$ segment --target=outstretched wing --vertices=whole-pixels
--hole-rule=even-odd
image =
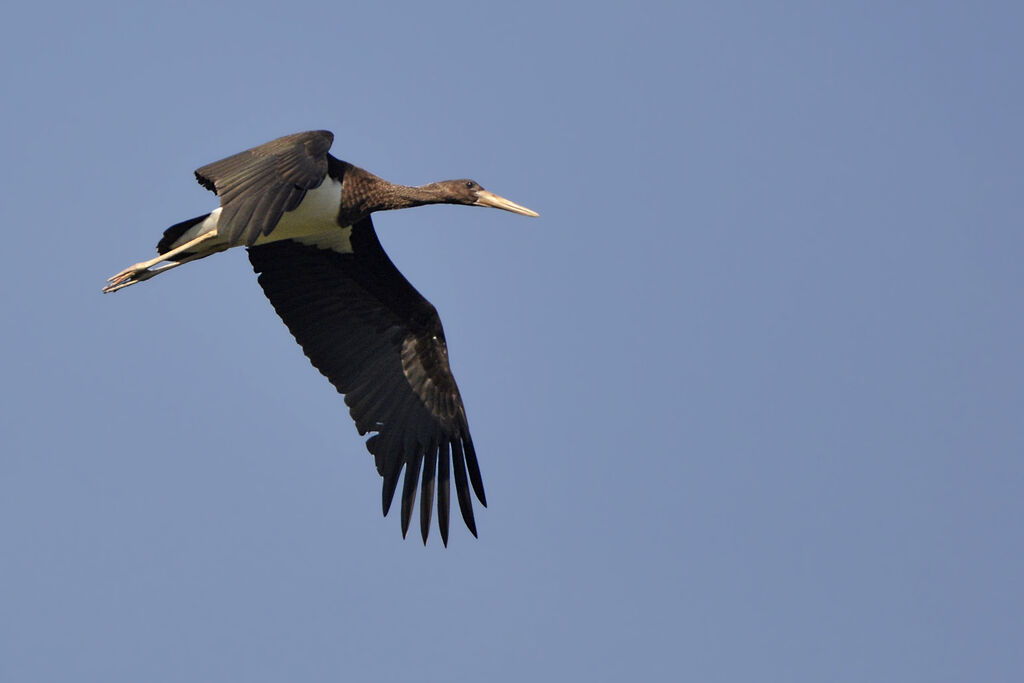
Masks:
[[[435,308],[410,285],[384,253],[369,217],[354,224],[346,252],[305,244],[288,239],[249,248],[249,257],[265,293],[312,363],[343,395],[360,434],[373,433],[366,444],[383,479],[383,514],[388,513],[403,465],[405,472],[401,504],[402,536],[407,532],[422,468],[420,521],[423,540],[428,538],[435,486],[438,493],[438,520],[443,542],[447,545],[450,502],[450,470],[454,471],[457,497],[465,523],[475,536],[476,531],[469,489],[470,483],[481,503],[486,504],[479,468],[469,431],[464,407],[450,367],[443,329]]]
[[[221,209],[217,231],[233,245],[253,245],[258,237],[268,235],[278,223],[283,213],[297,208],[306,192],[319,186],[326,176],[328,164],[328,151],[333,141],[333,134],[328,131],[311,131],[286,136],[204,166],[195,171],[197,181],[220,197]]]

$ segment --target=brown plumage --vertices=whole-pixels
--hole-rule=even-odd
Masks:
[[[420,528],[426,543],[436,489],[441,540],[447,545],[450,503],[450,474],[454,472],[457,501],[468,529],[477,535],[469,487],[486,506],[482,480],[463,404],[449,366],[446,339],[436,309],[402,276],[382,249],[369,216],[374,212],[438,203],[487,206],[534,216],[538,214],[488,192],[471,180],[450,180],[413,188],[394,184],[327,154],[334,136],[325,130],[287,136],[197,169],[198,182],[221,197],[219,210],[169,227],[158,245],[159,257],[130,267],[112,278],[104,291],[115,291],[177,266],[235,246],[246,246],[261,287],[314,366],[343,394],[360,435],[371,434],[366,444],[383,479],[382,504],[387,515],[403,468],[405,472],[401,501],[401,532],[406,535],[421,480]]]

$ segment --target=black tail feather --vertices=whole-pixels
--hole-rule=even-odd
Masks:
[[[157,250],[159,254],[163,254],[171,250],[175,241],[177,241],[184,233],[197,224],[205,220],[210,215],[209,213],[179,223],[167,228],[157,246]]]

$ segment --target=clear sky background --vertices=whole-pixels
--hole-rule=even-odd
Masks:
[[[0,451],[0,681],[314,681],[1019,681],[1024,679],[1024,428],[1023,424],[1024,11],[1019,3],[556,3],[309,3],[20,3],[7,9],[0,30],[3,106]],[[401,539],[397,516],[380,517],[380,481],[339,394],[311,367],[261,293],[242,249],[219,255],[109,297],[99,293],[107,276],[150,255],[164,227],[215,207],[215,198],[192,180],[193,168],[278,136],[317,127],[335,131],[334,155],[407,185],[464,176],[541,213],[540,219],[462,207],[429,207],[377,217],[377,231],[396,264],[440,310],[481,462],[490,508],[478,511],[479,541],[455,524],[449,548]]]

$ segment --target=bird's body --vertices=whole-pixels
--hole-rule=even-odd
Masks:
[[[438,496],[438,522],[445,545],[448,537],[450,472],[454,472],[458,502],[468,528],[476,534],[469,487],[487,504],[462,401],[449,366],[443,329],[435,308],[408,283],[383,251],[369,217],[374,212],[433,203],[452,203],[495,207],[535,217],[536,213],[490,193],[471,180],[446,181],[419,187],[398,186],[326,153],[334,137],[327,131],[315,131],[283,137],[196,170],[197,180],[220,197],[220,207],[208,214],[169,227],[158,244],[159,257],[133,266],[112,277],[104,292],[116,291],[170,269],[236,246],[246,246],[265,293],[315,367],[343,394],[360,434],[374,433],[366,443],[384,480],[383,507],[387,514],[403,467],[405,471],[401,510],[403,535],[407,532],[422,468],[421,533],[426,542],[436,485]]]
[[[284,213],[270,235],[258,235],[253,246],[288,239],[294,239],[316,244],[318,240],[328,240],[332,249],[350,252],[352,248],[345,242],[351,231],[351,226],[340,226],[336,219],[342,196],[342,182],[327,176],[321,185],[306,192],[305,197],[296,209]],[[179,236],[175,236],[167,245],[169,251],[200,236],[217,230],[222,209],[216,208]],[[206,248],[211,248],[216,245],[232,246],[226,238],[212,241]]]

